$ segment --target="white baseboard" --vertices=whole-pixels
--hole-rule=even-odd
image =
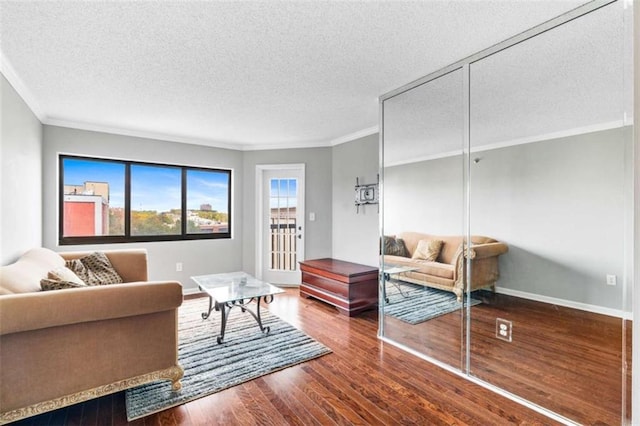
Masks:
[[[183,295],[189,295],[201,293],[201,291],[196,287],[192,287],[190,288],[183,288]]]
[[[517,290],[501,287],[496,287],[496,293],[532,300],[550,304],[562,306],[571,308],[624,319],[627,320],[632,320],[632,313],[621,310],[609,308],[562,299]]]

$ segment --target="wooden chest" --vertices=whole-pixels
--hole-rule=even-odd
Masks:
[[[299,263],[302,274],[302,283],[300,287],[300,295],[307,298],[313,297],[335,306],[341,314],[352,316],[365,310],[377,307],[378,301],[378,269],[374,267],[328,258],[303,261]]]

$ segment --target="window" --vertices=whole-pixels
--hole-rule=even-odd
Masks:
[[[231,171],[172,165],[153,164],[129,161],[99,159],[62,155],[60,159],[60,244],[85,244],[217,238],[230,238],[231,222]]]

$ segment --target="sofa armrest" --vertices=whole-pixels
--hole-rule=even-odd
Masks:
[[[7,295],[0,297],[0,335],[24,331],[41,329],[77,323],[112,319],[176,309],[182,304],[182,285],[175,280],[165,282],[142,282],[81,288]]]
[[[466,257],[473,259],[480,259],[498,256],[507,252],[509,247],[505,244],[500,242],[493,242],[495,243],[490,243],[474,245],[467,251]]]

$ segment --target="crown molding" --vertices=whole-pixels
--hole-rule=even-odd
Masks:
[[[27,87],[18,75],[10,62],[1,50],[0,53],[0,71],[18,94],[32,111],[35,116],[39,119],[41,123],[45,121],[46,115],[41,106],[32,93]]]
[[[327,147],[331,146],[330,142],[324,141],[308,141],[306,142],[295,142],[291,143],[283,142],[279,143],[259,144],[248,144],[242,145],[242,151],[259,151],[268,150],[291,149],[299,149],[312,148]]]
[[[472,145],[470,152],[472,153],[519,145],[569,137],[574,136],[608,130],[625,127],[625,120],[617,120],[615,121],[601,123],[554,132],[528,137],[478,146],[474,147]]]
[[[348,142],[364,137],[372,135],[378,133],[379,129],[378,125],[370,127],[340,137],[332,140],[329,142],[331,146],[335,146],[344,143]]]
[[[472,146],[470,150],[470,154],[486,151],[514,146],[545,141],[549,140],[558,139],[602,131],[625,127],[633,124],[633,120],[625,117],[625,120],[620,120],[575,128],[571,129],[528,137],[476,146]],[[460,149],[446,152],[398,160],[393,162],[385,163],[384,167],[392,167],[449,157],[462,155],[464,151]]]
[[[193,144],[225,149],[236,150],[243,150],[243,145],[237,143],[211,140],[171,134],[134,129],[129,129],[102,125],[58,118],[48,117],[42,123],[46,125],[56,126],[82,130],[99,132],[119,135],[173,142]]]

